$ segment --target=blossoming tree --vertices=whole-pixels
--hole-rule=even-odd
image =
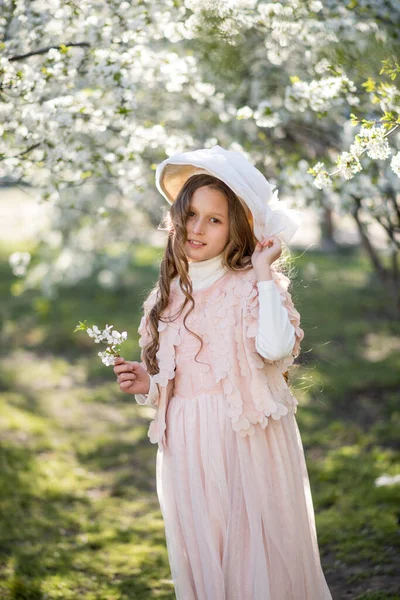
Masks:
[[[299,207],[310,203],[319,211],[335,210],[353,216],[378,275],[399,307],[399,271],[397,261],[399,242],[399,91],[396,84],[398,35],[395,25],[400,13],[398,2],[387,0],[379,4],[361,0],[345,3],[335,0],[322,4],[319,0],[272,2],[256,0],[205,1],[183,0],[118,2],[114,0],[84,0],[78,4],[68,0],[5,0],[0,21],[1,56],[0,61],[0,178],[35,191],[40,200],[54,204],[53,249],[59,254],[48,269],[29,268],[29,255],[14,255],[9,261],[29,285],[40,281],[47,294],[58,284],[90,274],[97,257],[114,235],[127,246],[134,235],[141,236],[134,207],[145,207],[153,221],[158,220],[152,174],[155,163],[176,152],[217,143],[246,153],[285,194],[292,197]],[[390,263],[385,263],[373,247],[367,228],[372,219],[386,230]],[[112,267],[114,275],[124,271],[126,260],[122,251]]]

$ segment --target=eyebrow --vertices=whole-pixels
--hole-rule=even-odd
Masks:
[[[215,212],[212,212],[208,214],[210,215],[214,215],[224,218],[226,218],[225,215],[223,215],[219,213]],[[192,211],[195,209],[193,207],[189,207],[189,210]]]

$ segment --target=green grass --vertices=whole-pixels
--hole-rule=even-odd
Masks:
[[[116,290],[102,290],[93,278],[70,288],[62,288],[56,298],[49,300],[32,291],[22,294],[19,280],[11,275],[4,252],[0,263],[2,351],[0,373],[0,600],[120,600],[174,598],[166,548],[163,523],[155,491],[155,446],[149,443],[146,433],[152,409],[136,405],[133,398],[120,393],[111,368],[106,369],[97,356],[98,349],[84,332],[72,334],[79,319],[102,326],[111,322],[116,329],[129,331],[122,355],[131,359],[138,359],[137,333],[142,301],[156,279],[159,251],[144,247],[133,248],[128,275]],[[377,476],[399,473],[400,377],[399,324],[390,317],[384,291],[379,287],[363,255],[344,251],[332,256],[309,252],[296,262],[298,272],[293,294],[305,332],[299,366],[290,370],[293,390],[300,403],[297,414],[310,476],[323,567],[334,599],[381,600],[399,598],[399,552],[400,486],[375,486]]]

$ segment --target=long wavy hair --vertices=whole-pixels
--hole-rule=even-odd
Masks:
[[[166,249],[161,261],[159,278],[149,295],[155,294],[156,300],[149,313],[146,324],[151,337],[149,344],[143,348],[142,357],[149,373],[153,375],[159,372],[156,357],[159,345],[158,321],[171,322],[180,316],[187,304],[191,302],[191,307],[185,315],[183,322],[185,329],[201,341],[201,346],[195,358],[196,359],[203,346],[202,338],[186,326],[186,319],[196,306],[192,294],[193,290],[191,280],[188,274],[188,262],[184,249],[184,245],[187,240],[187,221],[191,199],[195,191],[204,186],[217,190],[223,193],[228,202],[229,226],[229,234],[228,241],[222,253],[222,263],[228,270],[235,271],[246,270],[252,268],[251,257],[255,249],[257,241],[253,233],[251,213],[229,186],[219,179],[209,174],[195,174],[188,178],[171,207],[164,217],[164,229],[168,232]],[[184,301],[175,314],[168,318],[162,316],[163,311],[168,307],[170,299],[171,282],[175,277],[179,277],[179,285],[184,297]]]

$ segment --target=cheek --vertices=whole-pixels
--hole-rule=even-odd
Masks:
[[[223,236],[226,244],[227,240],[228,242],[229,236],[229,226],[226,226],[224,229],[224,236]]]
[[[225,246],[229,238],[229,227],[221,227],[217,229],[219,230],[214,232],[214,238],[215,242],[221,245]]]

